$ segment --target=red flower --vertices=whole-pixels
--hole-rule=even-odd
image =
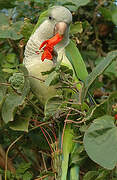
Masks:
[[[61,35],[60,36],[58,32],[55,36],[43,42],[40,46],[39,50],[41,50],[43,47],[44,52],[42,53],[41,60],[44,61],[46,59],[52,60],[54,52],[53,54],[53,52],[54,46],[60,42],[63,38]]]

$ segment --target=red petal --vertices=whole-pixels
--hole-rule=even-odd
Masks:
[[[61,36],[58,32],[55,36],[48,40],[48,45],[53,46],[54,46],[60,42],[63,38],[63,36]]]
[[[46,59],[47,59],[51,60],[52,58],[52,54],[47,50],[45,50],[42,55],[41,58],[42,62],[43,61]]]
[[[48,40],[45,41],[40,45],[39,50],[46,44],[47,44]]]
[[[44,51],[42,55],[41,60],[44,61],[46,59],[50,59],[50,61],[53,57],[52,56],[54,46],[60,42],[63,38],[63,36],[61,36],[58,32],[55,36],[50,39],[49,39],[45,41],[40,45],[39,50],[44,47]],[[45,48],[44,46],[45,44]]]

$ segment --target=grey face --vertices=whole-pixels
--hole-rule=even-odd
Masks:
[[[70,11],[66,8],[62,6],[55,6],[51,8],[50,9],[49,13],[49,17],[52,21],[53,20],[57,22],[64,22],[69,25],[72,21],[72,15]]]
[[[48,17],[49,21],[50,21],[55,24],[54,31],[53,33],[55,34],[58,33],[61,35],[67,34],[66,33],[67,29],[68,31],[69,26],[72,21],[72,15],[70,11],[66,8],[62,6],[55,6],[51,8],[50,9]]]

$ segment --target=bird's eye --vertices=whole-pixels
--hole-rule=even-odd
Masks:
[[[49,16],[49,19],[52,20],[52,18],[53,17]]]

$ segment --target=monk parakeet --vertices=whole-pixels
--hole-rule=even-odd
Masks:
[[[55,68],[60,60],[61,64],[65,65],[71,69],[76,73],[76,77],[82,80],[84,80],[87,75],[87,73],[86,68],[79,52],[76,46],[75,46],[72,41],[71,46],[68,47],[69,41],[69,31],[70,25],[72,21],[72,15],[70,11],[66,8],[61,6],[54,6],[48,11],[48,15],[47,17],[33,33],[28,41],[26,46],[24,56],[25,54],[24,60],[23,62],[27,69],[30,77],[36,77],[34,78],[30,78],[30,84],[33,91],[39,99],[40,102],[44,105],[48,100],[54,96],[56,96],[58,93],[56,86],[46,86],[46,85],[43,81],[47,79],[49,75],[42,75],[43,71],[44,72],[50,71],[54,66]],[[69,140],[71,141],[73,137],[73,130],[69,125],[64,133],[65,135],[63,141],[67,142],[67,146],[64,142],[63,152],[62,163],[62,171],[61,180],[62,180],[66,179],[68,172],[69,155],[70,155],[74,146],[74,142],[69,143],[68,139]],[[75,179],[79,180],[78,179],[79,171],[79,167],[74,167],[70,169],[72,175],[70,176],[75,175]],[[67,53],[70,58],[69,61],[65,55],[65,50],[64,52],[66,45],[68,48],[68,53]],[[60,131],[60,135],[61,137],[61,133]]]
[[[50,71],[52,68],[56,66],[57,62],[58,61],[62,59],[62,63],[64,63],[68,65],[68,66],[72,66],[71,65],[69,61],[65,56],[64,49],[68,44],[69,42],[69,30],[70,24],[72,21],[72,15],[70,11],[66,8],[62,6],[54,6],[48,11],[48,15],[47,17],[35,31],[31,36],[27,43],[24,54],[25,56],[23,62],[26,67],[28,71],[30,76],[33,76],[37,78],[30,78],[30,81],[31,87],[33,91],[39,99],[42,104],[46,104],[44,103],[50,98],[57,94],[57,89],[53,86],[46,86],[44,82],[40,81],[46,79],[48,75],[42,75],[42,72]],[[40,79],[35,79],[38,78]]]

